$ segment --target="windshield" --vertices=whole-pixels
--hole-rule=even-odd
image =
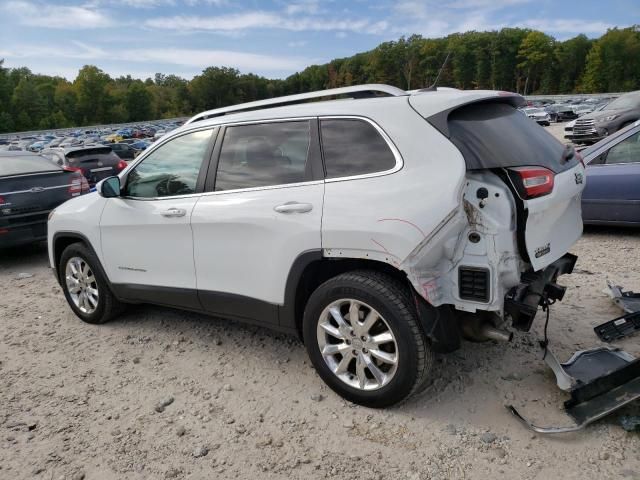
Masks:
[[[606,106],[605,110],[622,110],[627,109],[640,108],[640,91],[626,94],[616,99]]]

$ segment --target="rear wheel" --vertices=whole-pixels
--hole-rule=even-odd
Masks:
[[[103,324],[122,312],[123,306],[113,295],[99,265],[99,262],[94,253],[82,243],[74,243],[65,248],[61,256],[58,271],[61,279],[61,283],[67,302],[76,315],[85,322],[95,324]]]
[[[371,271],[356,271],[337,276],[321,285],[311,296],[305,310],[303,332],[306,348],[316,370],[329,387],[345,398],[355,403],[371,407],[384,407],[400,402],[424,384],[432,364],[432,351],[428,342],[418,325],[417,315],[408,289],[393,277]]]

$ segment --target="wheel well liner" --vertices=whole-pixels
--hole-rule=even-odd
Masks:
[[[64,250],[70,245],[74,243],[82,243],[93,252],[97,259],[99,258],[93,247],[87,237],[82,234],[75,232],[68,232],[63,231],[54,233],[52,244],[55,275],[59,283],[61,282],[60,273],[58,270],[61,257]],[[100,264],[99,266],[105,279],[109,280]]]

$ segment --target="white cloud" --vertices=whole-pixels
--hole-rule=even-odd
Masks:
[[[308,42],[304,40],[299,40],[301,41],[291,41],[287,43],[287,46],[291,48],[298,48],[306,46]]]
[[[523,26],[548,32],[567,33],[605,33],[607,29],[615,27],[613,25],[605,22],[597,21],[588,21],[576,19],[533,19],[522,22]]]
[[[318,0],[307,0],[289,4],[285,7],[285,11],[288,15],[292,15],[301,14],[311,15],[319,13],[320,9],[319,2]]]
[[[384,20],[374,22],[366,18],[354,20],[310,17],[287,17],[276,13],[260,11],[250,11],[244,13],[213,16],[180,16],[152,18],[146,21],[145,25],[152,28],[172,30],[177,30],[182,32],[191,31],[236,32],[241,30],[256,29],[279,29],[293,31],[348,31],[372,34],[379,34],[389,29],[389,23]]]
[[[114,22],[107,14],[95,8],[84,6],[62,5],[56,5],[18,0],[11,0],[0,6],[0,10],[22,25],[59,29],[92,29],[112,26]]]

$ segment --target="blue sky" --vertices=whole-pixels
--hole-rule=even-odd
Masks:
[[[507,26],[536,28],[563,40],[581,32],[595,38],[614,26],[627,26],[640,22],[640,1],[633,0],[293,0],[6,0],[0,0],[0,56],[8,67],[26,66],[39,73],[56,74],[73,79],[81,65],[95,64],[113,76],[129,74],[143,79],[157,72],[174,73],[190,79],[208,65],[229,66],[274,78],[282,78],[307,66],[371,49],[382,42],[417,33],[427,37],[439,37],[457,31],[498,29]]]

